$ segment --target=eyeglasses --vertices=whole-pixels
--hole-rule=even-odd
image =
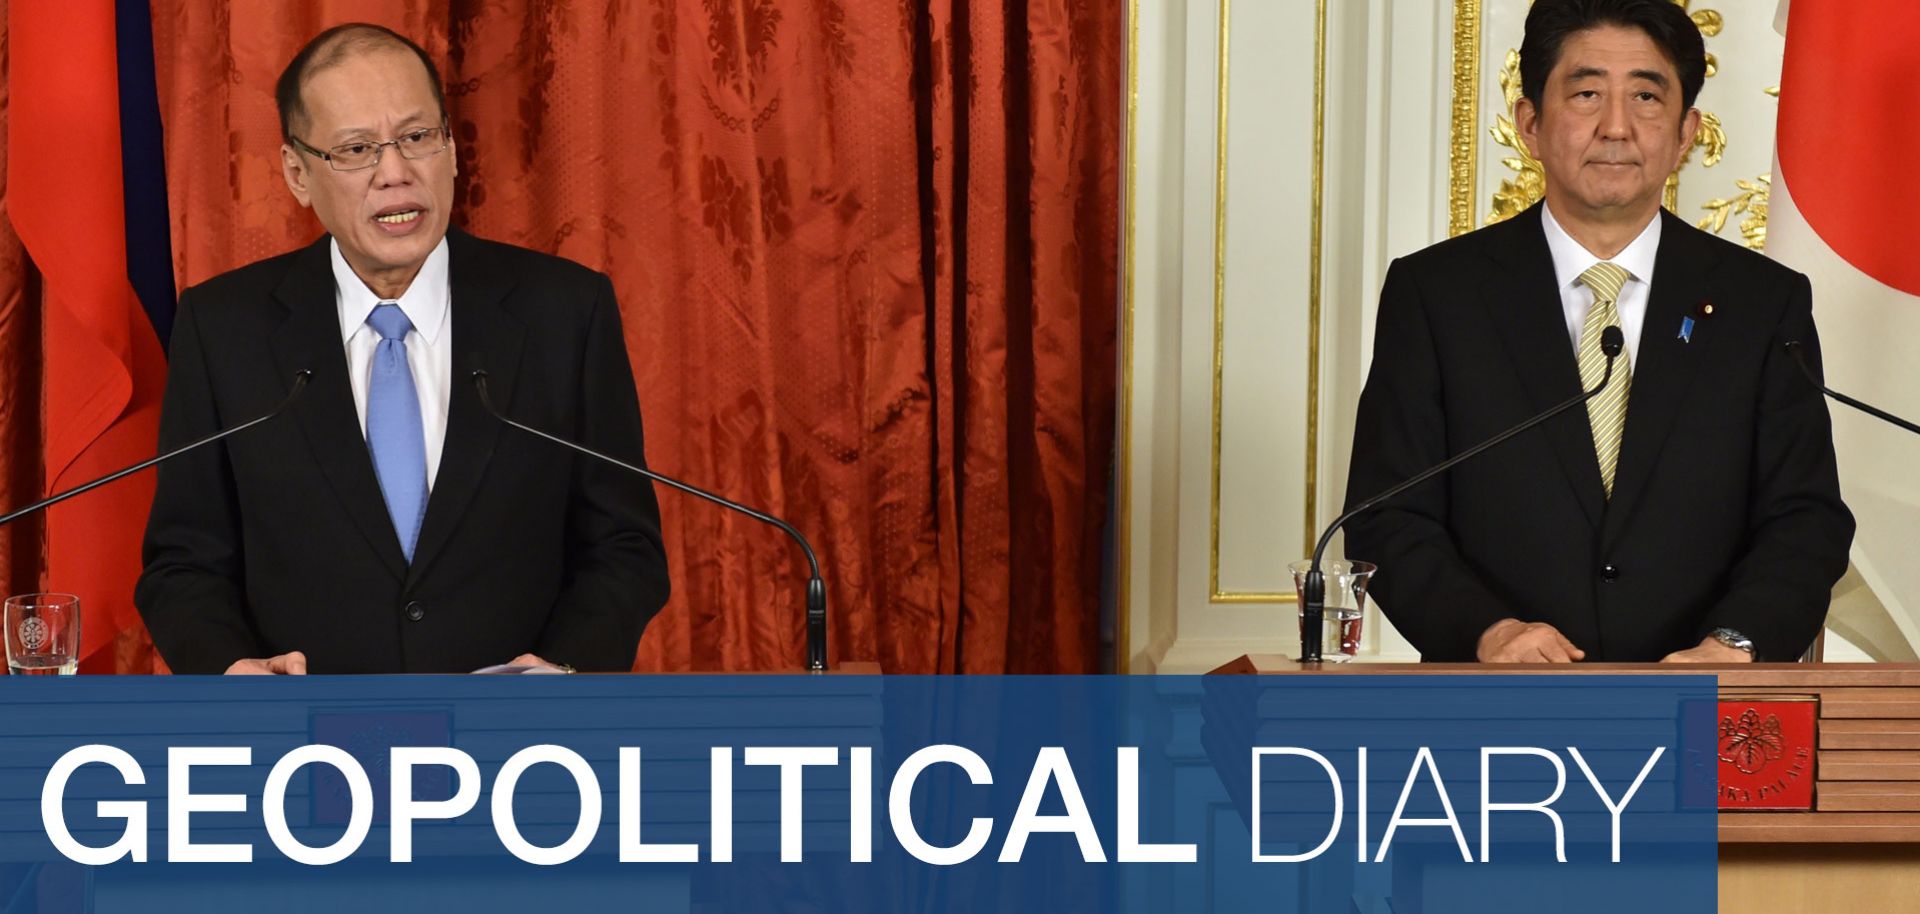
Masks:
[[[391,140],[380,142],[365,140],[338,145],[322,151],[295,137],[288,137],[291,143],[308,154],[327,161],[334,170],[344,172],[366,169],[378,165],[385,147],[394,145],[407,160],[422,160],[438,154],[447,147],[451,133],[445,123],[438,126],[412,129]]]

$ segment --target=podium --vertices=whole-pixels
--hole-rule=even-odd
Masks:
[[[1716,676],[1722,701],[1812,701],[1812,805],[1805,811],[1727,810],[1724,792],[1718,826],[1720,910],[1729,911],[1855,912],[1913,910],[1920,895],[1920,664],[1748,664],[1665,666],[1649,664],[1541,664],[1303,663],[1273,654],[1250,654],[1219,667],[1211,675],[1338,676],[1403,675],[1606,675],[1703,674]]]

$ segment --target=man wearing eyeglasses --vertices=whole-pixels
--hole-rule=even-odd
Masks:
[[[310,246],[214,278],[183,293],[171,347],[160,444],[170,448],[265,412],[287,395],[298,371],[312,378],[288,414],[161,467],[135,599],[163,656],[177,673],[459,672],[502,663],[621,671],[630,667],[642,628],[667,598],[668,583],[655,495],[649,483],[505,427],[481,407],[471,376],[487,371],[492,401],[505,413],[635,463],[643,461],[641,420],[612,286],[607,277],[572,262],[450,230],[456,159],[437,70],[418,45],[382,27],[354,23],[321,33],[295,56],[278,83],[283,175],[297,202],[311,208],[328,233]]]

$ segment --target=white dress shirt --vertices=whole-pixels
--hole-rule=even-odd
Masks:
[[[404,341],[422,415],[426,464],[426,482],[430,493],[435,481],[445,439],[451,383],[452,349],[448,245],[444,237],[425,261],[412,283],[396,302],[413,326]],[[373,309],[384,301],[374,294],[343,259],[337,240],[330,243],[337,306],[353,398],[364,438],[366,433],[367,403],[372,358],[381,337],[366,321]]]
[[[1657,212],[1649,224],[1625,249],[1608,261],[1630,272],[1631,278],[1624,286],[1616,303],[1630,365],[1638,365],[1638,344],[1642,334],[1662,229],[1662,219]],[[1558,223],[1548,205],[1542,207],[1542,218],[1570,338],[1576,355],[1587,314],[1593,303],[1593,291],[1578,279],[1588,268],[1603,260],[1586,249]]]

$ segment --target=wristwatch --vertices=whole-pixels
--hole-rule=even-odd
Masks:
[[[1711,631],[1709,636],[1723,645],[1744,651],[1750,655],[1755,654],[1755,647],[1753,641],[1734,629],[1720,627]]]

